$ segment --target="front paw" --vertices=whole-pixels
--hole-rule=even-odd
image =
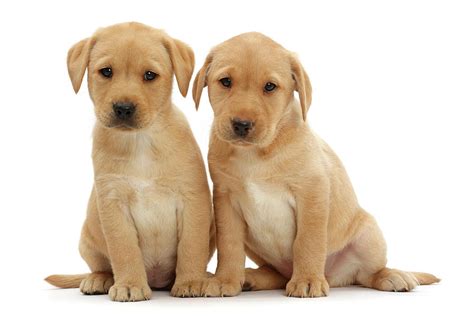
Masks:
[[[317,277],[297,278],[293,277],[287,284],[286,288],[286,292],[287,296],[291,297],[308,298],[327,296],[329,293],[329,285],[324,277]]]
[[[175,281],[175,282],[171,290],[171,295],[175,297],[197,297],[202,296],[202,291],[204,283],[206,283],[207,279],[203,278],[204,279],[200,279],[185,281]]]
[[[114,284],[108,291],[109,296],[112,301],[127,302],[134,302],[139,301],[148,300],[152,297],[152,292],[150,288],[147,284],[140,285],[136,285]]]
[[[212,277],[207,280],[203,285],[202,292],[202,296],[207,297],[222,297],[235,296],[240,294],[242,290],[242,282],[238,280],[225,279],[221,279],[217,277]]]

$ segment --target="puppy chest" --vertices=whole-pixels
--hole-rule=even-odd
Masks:
[[[245,196],[240,203],[243,215],[248,227],[248,239],[247,241],[253,250],[258,252],[259,255],[270,262],[282,259],[291,259],[292,255],[292,245],[296,234],[295,215],[294,211],[295,205],[295,201],[293,197],[285,187],[272,184],[253,182],[248,182],[245,187]]]

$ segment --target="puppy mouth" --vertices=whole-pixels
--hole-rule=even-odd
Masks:
[[[113,127],[113,128],[123,131],[131,131],[139,129],[140,128],[128,125],[123,125],[123,124],[121,125],[117,125]]]
[[[140,126],[139,126],[134,122],[129,121],[131,122],[118,121],[114,120],[108,124],[107,125],[108,128],[117,129],[117,130],[126,131],[131,131],[135,130],[140,129]]]
[[[235,139],[231,139],[227,141],[232,144],[232,145],[245,147],[255,145],[255,143],[241,138],[233,138]]]
[[[244,147],[256,146],[260,147],[264,147],[268,145],[268,141],[267,139],[269,134],[269,130],[263,130],[258,136],[254,134],[248,136],[244,138],[231,134],[228,139],[223,139],[226,141],[235,146]]]
[[[218,133],[218,137],[222,140],[235,146],[248,147],[248,146],[257,145],[257,143],[253,137],[241,137],[237,136],[230,132],[222,134],[223,133]]]

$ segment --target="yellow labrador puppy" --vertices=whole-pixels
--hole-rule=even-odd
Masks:
[[[386,244],[375,219],[359,206],[349,179],[340,160],[327,144],[311,131],[304,119],[311,103],[311,85],[307,74],[297,58],[273,40],[259,33],[246,33],[230,39],[211,50],[194,82],[193,97],[198,107],[203,87],[208,86],[209,98],[215,115],[211,135],[208,159],[212,179],[214,183],[214,202],[217,230],[218,265],[215,278],[209,279],[202,290],[205,296],[231,296],[239,294],[242,288],[256,290],[286,288],[287,296],[302,297],[318,297],[328,295],[329,288],[356,284],[384,291],[410,291],[418,284],[430,284],[439,280],[431,274],[406,272],[386,268]],[[245,254],[260,266],[256,270],[244,268]],[[294,98],[294,91],[298,91],[299,101]]]
[[[67,60],[69,73],[74,90],[78,93],[84,73],[88,68],[88,87],[97,118],[93,136],[93,160],[95,179],[82,232],[79,250],[92,272],[82,275],[54,275],[45,279],[52,284],[64,288],[79,287],[84,294],[108,294],[113,301],[137,301],[150,299],[152,288],[172,288],[171,294],[175,296],[194,296],[200,294],[202,285],[207,276],[206,266],[214,250],[214,227],[211,201],[204,164],[198,147],[185,117],[171,102],[173,75],[175,75],[182,95],[186,95],[194,66],[194,54],[187,45],[163,32],[139,23],[123,23],[98,30],[94,35],[79,42],[70,49]]]

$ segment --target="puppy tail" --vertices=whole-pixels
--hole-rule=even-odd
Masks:
[[[411,272],[416,278],[417,279],[419,284],[422,285],[427,285],[440,282],[442,280],[433,275],[428,273],[418,272]]]
[[[88,274],[66,275],[51,275],[45,278],[45,281],[49,283],[54,286],[61,288],[79,288],[81,282],[90,274],[86,273]]]

